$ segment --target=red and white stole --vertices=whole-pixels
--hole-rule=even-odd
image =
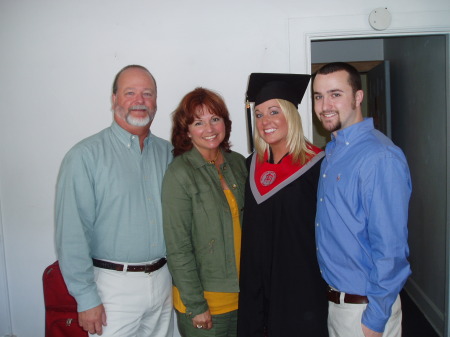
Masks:
[[[268,199],[290,183],[298,178],[306,172],[326,154],[320,149],[314,146],[310,146],[310,149],[317,153],[304,164],[294,163],[292,160],[292,155],[288,155],[282,159],[281,163],[277,164],[272,164],[267,161],[268,157],[268,152],[265,153],[263,162],[259,162],[257,158],[257,153],[255,152],[252,157],[250,169],[250,187],[256,201],[259,204]]]

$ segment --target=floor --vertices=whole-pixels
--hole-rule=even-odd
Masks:
[[[422,313],[417,307],[405,291],[402,291],[400,295],[402,300],[403,322],[403,337],[439,337],[439,336],[428,322],[424,315]]]

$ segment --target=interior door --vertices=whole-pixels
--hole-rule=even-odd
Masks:
[[[367,73],[367,96],[366,96],[368,107],[368,116],[373,118],[375,128],[381,131],[391,139],[391,108],[390,85],[390,66],[389,61],[384,61],[375,67]]]

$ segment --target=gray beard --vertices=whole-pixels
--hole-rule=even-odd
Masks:
[[[128,123],[128,124],[139,127],[144,126],[150,123],[153,120],[148,115],[144,118],[137,118],[130,115],[127,115],[126,120]]]
[[[144,105],[135,105],[130,107],[130,110],[146,110],[148,115],[146,117],[142,118],[138,118],[134,117],[129,114],[127,114],[126,119],[127,123],[133,126],[142,127],[140,126],[145,126],[150,123],[153,119],[154,117],[154,113],[152,117],[149,114],[149,109]]]

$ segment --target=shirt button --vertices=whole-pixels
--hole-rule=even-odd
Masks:
[[[316,223],[316,227],[319,227],[319,223]]]
[[[349,145],[350,143],[348,141],[344,144]]]
[[[324,201],[322,200],[324,199],[320,198],[320,202]]]
[[[323,174],[323,178],[326,178],[326,174]]]
[[[236,183],[235,185],[234,183],[232,186],[233,189],[236,189],[237,187]]]

